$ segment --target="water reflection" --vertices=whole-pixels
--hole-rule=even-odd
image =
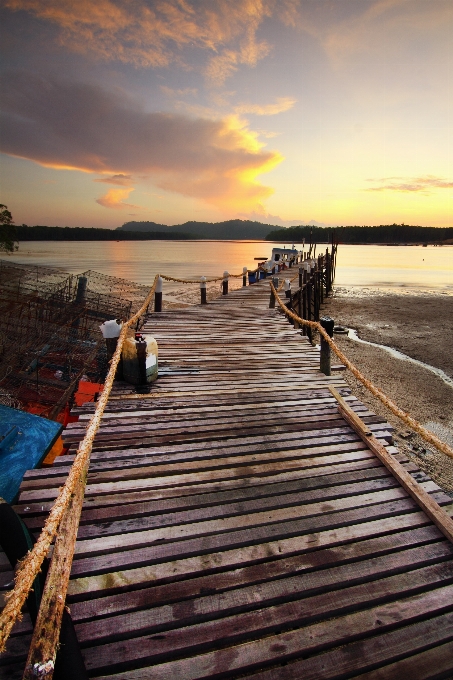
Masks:
[[[99,242],[21,242],[19,251],[8,258],[21,263],[38,264],[58,267],[72,273],[79,273],[88,269],[150,285],[158,272],[181,278],[197,278],[202,275],[209,277],[222,275],[224,270],[239,274],[243,267],[256,268],[254,257],[269,257],[273,246],[282,245],[259,241],[120,241]],[[371,246],[340,245],[338,251],[336,285],[350,287],[377,287],[390,289],[431,290],[453,293],[453,246]],[[326,245],[320,244],[317,251],[325,251]]]

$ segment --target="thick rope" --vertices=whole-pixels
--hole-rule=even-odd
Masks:
[[[406,412],[401,409],[381,390],[377,387],[361,373],[357,367],[350,361],[338,347],[319,322],[314,322],[303,319],[296,314],[286,306],[280,298],[271,280],[270,284],[272,292],[285,314],[300,324],[308,326],[318,331],[323,337],[337,356],[342,362],[364,386],[397,416],[418,433],[421,437],[447,456],[453,458],[453,449],[424,427]]]
[[[160,274],[161,278],[168,281],[176,282],[186,284],[199,284],[201,279],[185,279],[177,278],[166,275]],[[227,277],[221,276],[213,278],[206,278],[205,283],[217,282],[218,281],[222,281]],[[244,276],[244,272],[239,274],[228,274],[228,278],[239,278]],[[248,273],[252,273],[249,271],[248,269]]]
[[[16,572],[14,589],[6,594],[7,602],[0,616],[0,652],[5,651],[5,645],[15,621],[21,618],[21,611],[29,592],[53,541],[61,521],[77,485],[80,481],[90,456],[94,438],[96,434],[112,388],[118,363],[120,359],[123,342],[126,338],[129,327],[144,313],[151,301],[154,294],[158,276],[156,276],[153,284],[142,306],[128,321],[124,323],[120,334],[115,352],[111,360],[111,365],[99,400],[95,411],[88,425],[85,436],[81,444],[65,483],[51,509],[40,535],[32,549],[20,563]]]

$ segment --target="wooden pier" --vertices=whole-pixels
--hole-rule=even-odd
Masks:
[[[93,450],[67,600],[90,677],[120,680],[192,680],[204,678],[251,678],[255,680],[336,679],[386,680],[448,678],[453,676],[453,547],[341,416],[327,385],[334,385],[373,432],[440,505],[448,506],[452,500],[393,447],[391,427],[353,396],[338,371],[328,378],[319,371],[319,351],[276,310],[269,308],[269,285],[265,282],[226,295],[207,305],[150,315],[143,331],[152,333],[159,344],[159,377],[150,394],[137,394],[131,386],[119,382],[112,393]],[[38,532],[69,470],[74,455],[58,458],[52,468],[29,471],[23,481],[17,510],[31,530]],[[1,678],[21,678],[31,635],[30,621],[26,616],[14,629],[0,668]],[[80,422],[69,425],[64,435],[75,451],[94,406],[80,407]],[[3,584],[10,577],[3,562]]]

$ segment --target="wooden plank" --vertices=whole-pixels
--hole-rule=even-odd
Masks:
[[[226,594],[224,598],[208,596],[198,603],[192,601],[177,607],[171,606],[90,622],[77,626],[77,633],[81,641],[89,640],[99,644],[85,651],[84,658],[89,671],[96,670],[145,658],[147,663],[169,661],[177,655],[198,653],[228,644],[243,643],[257,635],[264,636],[286,629],[312,625],[316,620],[339,617],[359,606],[366,607],[376,606],[391,598],[407,598],[421,589],[431,586],[442,587],[452,577],[453,567],[451,563],[447,565],[437,565],[342,589],[332,594],[327,592],[304,597],[303,586],[291,594],[303,597],[280,604],[273,604],[284,587],[296,587],[294,583],[279,582],[274,584],[274,600],[261,599],[262,589],[257,586],[253,590]],[[308,591],[312,593],[310,579],[305,574]],[[316,580],[321,588],[322,576],[318,571]],[[223,618],[205,621],[211,614]],[[329,588],[330,581],[327,576],[325,588]],[[105,641],[113,637],[114,641],[110,643]],[[121,642],[125,635],[128,642]],[[185,635],[180,633],[183,625]],[[134,638],[128,635],[133,630]],[[447,595],[451,593],[445,585]],[[163,631],[166,635],[155,635]],[[440,604],[436,597],[436,606]]]
[[[453,543],[453,519],[444,511],[438,505],[420,486],[403,467],[403,466],[390,456],[384,446],[374,437],[370,431],[342,398],[340,394],[335,390],[331,389],[332,393],[339,403],[339,409],[343,416],[384,464],[392,473],[406,490],[448,539]]]
[[[351,536],[348,527],[352,524],[369,524],[372,520],[393,519],[392,529],[397,530],[403,520],[397,517],[404,513],[412,513],[414,517],[404,518],[405,526],[412,521],[411,526],[419,526],[430,522],[428,518],[417,515],[414,501],[409,498],[388,502],[384,504],[367,506],[365,513],[363,508],[345,510],[325,516],[321,514],[309,518],[249,527],[218,534],[210,534],[203,536],[190,536],[183,540],[178,540],[131,547],[126,551],[119,549],[107,554],[99,553],[95,544],[92,548],[93,554],[78,554],[73,564],[72,574],[77,577],[105,573],[107,578],[103,579],[112,587],[115,580],[112,572],[123,572],[117,581],[124,585],[132,574],[123,575],[125,571],[149,565],[154,580],[158,564],[191,557],[199,557],[198,564],[202,564],[205,571],[217,569],[222,562],[220,553],[227,551],[234,551],[234,555],[229,554],[228,559],[234,558],[237,564],[244,564],[247,558],[256,561],[260,552],[256,546],[263,545],[264,555],[268,558],[273,554],[280,556],[287,540],[297,536],[297,552],[318,548],[323,541],[328,542],[332,547],[341,543],[345,536]],[[290,543],[293,550],[295,543]]]
[[[264,665],[289,660],[297,655],[312,654],[326,648],[346,644],[353,641],[355,637],[369,635],[378,630],[384,632],[401,623],[402,618],[407,623],[415,622],[424,616],[443,613],[450,604],[453,593],[453,586],[448,586],[426,593],[422,593],[396,602],[392,602],[349,614],[280,634],[267,636],[258,640],[239,644],[232,649],[228,647],[187,658],[162,663],[152,666],[152,680],[166,680],[170,677],[179,677],[189,680],[197,678],[218,678],[227,671],[233,677],[240,672],[257,669]],[[141,670],[130,670],[125,673],[121,672],[117,674],[117,680],[125,678],[132,680],[146,677]],[[453,612],[444,617],[444,629],[453,625]],[[142,645],[142,658],[146,661],[146,652],[152,650],[152,640],[146,646]],[[354,665],[356,670],[361,661],[356,656]]]
[[[350,677],[351,673],[361,680],[402,680],[406,678],[413,680],[423,680],[439,678],[450,679],[453,668],[453,644],[450,640],[453,615],[449,613],[412,624],[407,627],[348,644],[343,647],[303,660],[276,667],[267,671],[248,674],[241,676],[255,680],[292,680],[299,677],[309,680],[334,677]],[[356,676],[358,668],[366,672]]]

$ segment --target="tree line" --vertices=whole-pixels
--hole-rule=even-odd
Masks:
[[[453,227],[442,228],[415,226],[395,223],[391,225],[367,226],[348,226],[329,228],[306,226],[298,226],[271,231],[265,238],[269,241],[281,241],[300,243],[304,238],[307,243],[311,238],[313,243],[327,243],[331,241],[333,230],[336,242],[347,244],[361,244],[384,243],[394,244],[437,243],[453,239]]]

